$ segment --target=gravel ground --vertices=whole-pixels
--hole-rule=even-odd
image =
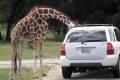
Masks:
[[[60,65],[56,64],[51,64],[48,66],[51,66],[51,70],[48,72],[47,76],[44,77],[43,80],[59,80],[61,73]]]

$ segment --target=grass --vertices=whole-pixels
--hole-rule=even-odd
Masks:
[[[59,57],[60,47],[61,42],[45,42],[44,45],[43,52],[44,58],[58,58]],[[4,42],[0,42],[0,53],[1,57],[0,55],[0,60],[10,60],[11,48],[11,47],[10,43]],[[34,57],[33,53],[33,49],[30,49],[28,46],[25,50],[24,54],[23,55],[23,59],[33,59],[34,58],[33,55]]]
[[[24,80],[31,80],[33,75],[32,76],[32,71],[31,70],[27,68],[23,68],[23,72]],[[0,69],[0,80],[8,80],[9,74],[9,69]],[[44,72],[46,73],[50,70],[50,66],[44,66]],[[15,76],[15,80],[19,80],[19,76],[18,73],[13,76]]]
[[[0,80],[8,80],[9,74],[9,69],[1,69],[0,72]],[[33,77],[30,76],[32,76],[32,72],[28,69],[24,68],[23,71],[25,80],[29,80]],[[18,80],[18,76],[19,77],[17,73],[16,75],[13,76],[15,76],[15,80]]]
[[[44,58],[58,58],[59,56],[60,50],[60,46],[61,42],[45,42],[44,49],[43,47]]]

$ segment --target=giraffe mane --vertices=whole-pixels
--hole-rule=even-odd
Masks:
[[[58,11],[63,12],[61,10],[55,7],[49,5],[45,5],[41,4],[43,5],[38,4],[36,5],[34,5],[31,9],[32,11],[32,9],[37,7],[42,8],[52,8]]]

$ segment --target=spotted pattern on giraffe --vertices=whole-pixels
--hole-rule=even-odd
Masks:
[[[12,51],[13,51],[11,55],[12,56],[12,60],[10,72],[9,80],[13,80],[13,70],[16,71],[16,65],[18,64],[15,64],[17,61],[16,57],[18,57],[19,65],[19,72],[20,80],[23,80],[22,73],[21,60],[22,60],[21,56],[22,57],[24,47],[24,43],[27,41],[33,41],[33,47],[36,53],[35,56],[39,56],[39,60],[41,61],[42,60],[42,56],[40,55],[44,54],[42,52],[42,48],[45,38],[46,33],[48,29],[48,27],[47,20],[51,18],[54,19],[56,19],[60,21],[68,26],[68,28],[74,27],[76,27],[74,26],[79,24],[70,19],[72,18],[67,16],[60,11],[50,7],[47,7],[35,6],[26,16],[19,21],[17,23],[14,27],[11,32],[11,39]],[[42,70],[42,62],[40,62],[40,76],[41,78],[41,73],[43,73]],[[35,61],[36,59],[38,57],[35,57]],[[35,72],[36,70],[36,65],[35,67]],[[19,56],[15,56],[17,55],[19,54]]]

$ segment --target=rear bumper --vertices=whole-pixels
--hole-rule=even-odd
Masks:
[[[111,55],[107,56],[107,57],[103,59],[89,60],[70,60],[65,57],[66,56],[61,56],[60,58],[60,62],[61,66],[67,66],[65,67],[72,66],[77,66],[81,67],[88,66],[115,66],[116,65],[118,60],[118,56],[114,55]]]
[[[73,67],[93,67],[94,66],[95,67],[99,66],[103,66],[99,63],[71,63],[70,66]]]
[[[113,67],[114,66],[104,66],[100,63],[72,63],[71,62],[70,67],[75,68],[77,68],[78,67],[80,71],[83,70],[100,70],[109,69]]]

